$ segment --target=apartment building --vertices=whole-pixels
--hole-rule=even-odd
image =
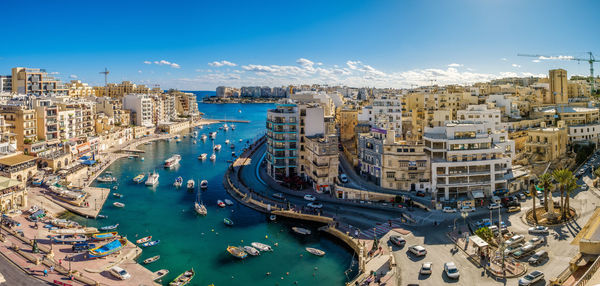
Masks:
[[[546,125],[543,121],[540,128],[531,129],[527,131],[527,141],[525,144],[526,152],[534,156],[537,161],[545,162],[549,162],[558,158],[566,154],[568,139],[567,129],[564,125],[564,121],[558,121],[556,127],[546,127]]]
[[[267,129],[267,151],[266,155],[267,169],[267,173],[275,180],[281,182],[284,178],[293,176],[298,174],[299,157],[298,153],[299,147],[299,140],[298,136],[299,126],[299,117],[298,106],[293,103],[283,103],[277,105],[275,109],[268,110],[266,127]]]
[[[508,180],[511,174],[512,158],[514,154],[514,142],[508,139],[507,131],[490,130],[489,126],[494,126],[490,122],[474,121],[449,121],[442,127],[427,128],[423,136],[426,154],[430,157],[431,171],[431,183],[432,197],[436,200],[451,201],[465,196],[472,199],[478,199],[489,198],[496,192],[508,190]]]
[[[192,93],[187,93],[176,91],[169,94],[175,96],[175,109],[177,113],[184,116],[193,117],[198,117],[200,114],[198,108],[198,104],[196,95]]]
[[[305,136],[305,150],[304,154],[306,163],[304,172],[308,179],[308,181],[313,183],[313,189],[320,193],[332,191],[333,187],[337,180],[339,163],[338,148],[338,137],[334,134],[325,135],[321,134],[310,136]]]
[[[44,69],[32,68],[17,67],[12,69],[12,82],[11,84],[13,93],[39,96],[43,95],[66,94],[67,90],[60,80],[49,74]]]
[[[131,111],[133,119],[133,123],[138,126],[147,126],[145,127],[156,126],[152,123],[154,122],[153,117],[154,112],[153,109],[153,101],[148,95],[144,94],[127,94],[123,99],[123,108]]]
[[[11,75],[7,75],[3,76],[0,75],[0,92],[12,93],[12,77]]]
[[[240,97],[240,90],[236,88],[229,87],[223,86],[218,86],[216,89],[216,95],[217,97],[226,98],[233,98]]]
[[[35,106],[36,122],[38,138],[41,140],[51,141],[60,139],[59,131],[59,127],[58,116],[59,110],[58,106],[49,104],[45,105]]]
[[[568,97],[567,71],[563,69],[554,69],[549,71],[549,83],[551,99],[553,104],[567,104],[569,96]]]
[[[368,122],[373,127],[378,128],[382,128],[390,130],[394,130],[397,136],[402,136],[402,102],[400,96],[390,97],[384,96],[382,97],[373,99],[371,104],[362,108],[358,114],[358,121],[363,122]]]
[[[162,93],[159,87],[150,88],[145,85],[138,85],[133,83],[129,81],[124,81],[120,83],[109,83],[105,86],[97,86],[93,87],[94,94],[98,97],[104,97],[121,98],[129,94],[143,94],[158,93]]]
[[[24,106],[18,105],[4,105],[0,107],[0,115],[4,117],[8,131],[16,135],[17,150],[21,151],[25,150],[23,145],[38,141],[37,132],[37,126],[36,113],[34,109],[30,109]]]
[[[67,95],[73,97],[88,97],[95,96],[95,90],[90,86],[86,83],[83,83],[79,80],[71,80],[70,82],[65,84],[65,87],[67,91]]]

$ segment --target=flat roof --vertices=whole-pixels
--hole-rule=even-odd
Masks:
[[[0,176],[0,190],[2,190],[15,186],[17,186],[21,183],[17,180],[14,180],[6,177]]]
[[[23,163],[35,160],[35,157],[27,155],[22,154],[18,154],[16,155],[0,158],[0,165],[11,166],[17,165]]]

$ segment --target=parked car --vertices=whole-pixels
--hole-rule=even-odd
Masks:
[[[467,206],[462,206],[460,209],[461,212],[474,212],[477,210],[473,207]]]
[[[490,220],[491,219],[485,218],[483,219],[482,219],[476,222],[476,227],[479,228],[486,226],[487,227],[491,226],[492,224]]]
[[[402,247],[406,244],[406,240],[402,237],[398,235],[393,235],[390,237],[390,241],[394,244],[400,247]]]
[[[319,202],[311,202],[307,204],[308,207],[316,209],[319,209],[323,207],[323,204]]]
[[[307,194],[304,196],[304,200],[311,201],[316,201],[316,197],[312,196],[314,195]]]
[[[511,245],[523,242],[524,240],[524,236],[520,235],[515,235],[513,236],[505,242],[507,246],[508,245]]]
[[[536,226],[534,227],[530,227],[528,230],[529,233],[532,234],[548,234],[549,232],[548,227],[544,226]]]
[[[521,207],[519,206],[510,206],[507,210],[508,213],[519,212],[521,209]]]
[[[427,253],[426,249],[422,246],[418,245],[414,245],[410,247],[409,250],[413,255],[418,256],[425,256]]]
[[[449,278],[456,279],[458,279],[460,275],[460,274],[454,262],[446,262],[444,265],[444,270],[446,274]]]
[[[521,247],[516,251],[512,253],[513,256],[518,259],[522,258],[530,254],[535,250],[536,246],[528,243],[527,243]]]
[[[523,193],[519,193],[518,196],[520,200],[526,200],[526,195]]]
[[[495,203],[491,203],[488,207],[489,210],[499,209],[501,206],[499,204]]]
[[[516,243],[518,244],[511,245],[506,247],[504,251],[505,255],[509,255],[515,252],[520,249],[523,245],[524,244]]]
[[[544,273],[541,272],[536,270],[519,279],[519,285],[524,286],[532,285],[533,284],[539,281],[544,279]]]
[[[426,262],[424,263],[423,263],[419,273],[423,275],[428,275],[432,274],[432,262]]]
[[[127,271],[122,268],[117,266],[113,266],[110,270],[110,273],[117,278],[121,280],[125,280],[131,278],[131,276]]]
[[[339,175],[340,182],[344,183],[348,183],[348,179],[347,175],[342,173],[342,174]]]
[[[542,238],[538,237],[533,237],[533,238],[526,242],[526,244],[530,244],[535,246],[537,247],[541,245],[542,243],[543,245],[544,240]]]
[[[549,259],[548,252],[544,250],[541,250],[537,252],[528,259],[528,262],[533,265],[536,265],[547,259]]]
[[[444,207],[442,211],[445,213],[454,213],[458,211],[454,208],[450,207]]]

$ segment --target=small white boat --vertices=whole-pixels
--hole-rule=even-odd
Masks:
[[[125,204],[119,202],[115,202],[112,204],[116,207],[122,208],[125,207]]]
[[[206,141],[207,137],[205,134],[202,134],[201,136],[201,140]]]
[[[215,161],[216,159],[216,155],[214,153],[210,156],[210,160],[212,161]]]
[[[261,251],[271,251],[273,250],[271,246],[269,245],[257,242],[253,242],[251,243],[252,247],[253,247]]]
[[[197,141],[195,140],[193,140],[193,144],[197,144]]]
[[[193,189],[195,185],[195,183],[193,179],[191,179],[187,181],[187,188],[189,189]]]
[[[157,256],[154,256],[144,260],[143,263],[145,264],[149,264],[156,261],[160,259],[160,255],[155,255]]]
[[[228,206],[232,206],[234,204],[231,200],[227,199],[224,199],[225,204]]]
[[[199,157],[198,155],[198,159],[201,160],[206,160],[207,156],[207,155],[206,153],[202,153]]]
[[[306,235],[310,235],[312,232],[309,230],[304,228],[298,227],[292,227],[292,230],[297,233],[299,234]]]
[[[197,202],[195,202],[194,207],[196,212],[201,215],[207,215],[207,211],[206,207],[202,204]]]
[[[210,138],[214,140],[216,138],[217,132],[215,131],[216,132],[211,132],[210,134]]]
[[[174,186],[177,188],[181,187],[183,183],[183,179],[180,175],[179,177],[177,177],[174,183]]]
[[[218,200],[217,203],[218,206],[224,208],[226,206],[224,202],[220,200]]]
[[[227,138],[225,141],[225,144],[229,144],[230,142],[229,138],[228,140]]]
[[[230,125],[231,130],[235,130],[235,125],[233,124]]]
[[[276,215],[270,215],[269,219],[272,221],[275,221],[276,219]]]
[[[141,161],[144,161],[146,159],[143,157],[141,157]]]
[[[214,146],[214,150],[216,151],[220,151],[222,147],[220,144],[218,144]]]
[[[244,246],[244,250],[249,254],[253,256],[261,255],[260,254],[260,252],[255,248],[251,246]]]
[[[148,236],[144,237],[140,239],[136,240],[137,245],[138,244],[140,244],[150,241],[152,238],[152,236]]]
[[[178,154],[176,154],[174,155],[166,160],[165,159],[164,166],[166,168],[172,168],[178,165],[181,159],[181,156]]]
[[[325,254],[325,252],[319,249],[307,247],[306,250],[308,252],[314,255],[319,256],[324,256]]]
[[[150,173],[145,183],[145,185],[150,186],[156,186],[154,185],[158,184],[159,174],[155,172],[154,171],[151,175]]]
[[[243,142],[243,139],[239,139],[239,142]]]
[[[208,181],[206,180],[202,180],[200,184],[200,186],[203,190],[204,189],[208,188]]]
[[[155,277],[154,279],[155,281],[159,280],[165,276],[169,273],[169,270],[165,269],[161,269],[153,273]]]

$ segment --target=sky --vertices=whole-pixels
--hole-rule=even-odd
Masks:
[[[2,19],[5,25],[0,42],[0,74],[10,74],[11,67],[43,68],[66,81],[78,79],[91,85],[103,85],[104,77],[99,71],[110,69],[109,82],[131,81],[140,84],[185,90],[213,90],[220,85],[237,87],[254,85],[323,84],[363,87],[388,87],[399,88],[433,84],[465,84],[509,76],[546,76],[550,68],[565,68],[569,75],[589,75],[589,63],[553,58],[560,57],[586,58],[588,50],[600,56],[598,29],[600,25],[600,1],[440,0],[402,1],[398,0],[290,1],[157,1],[153,0],[135,1],[50,1],[33,0],[29,1],[7,1],[2,4]],[[519,57],[518,53],[554,56],[549,58]]]

